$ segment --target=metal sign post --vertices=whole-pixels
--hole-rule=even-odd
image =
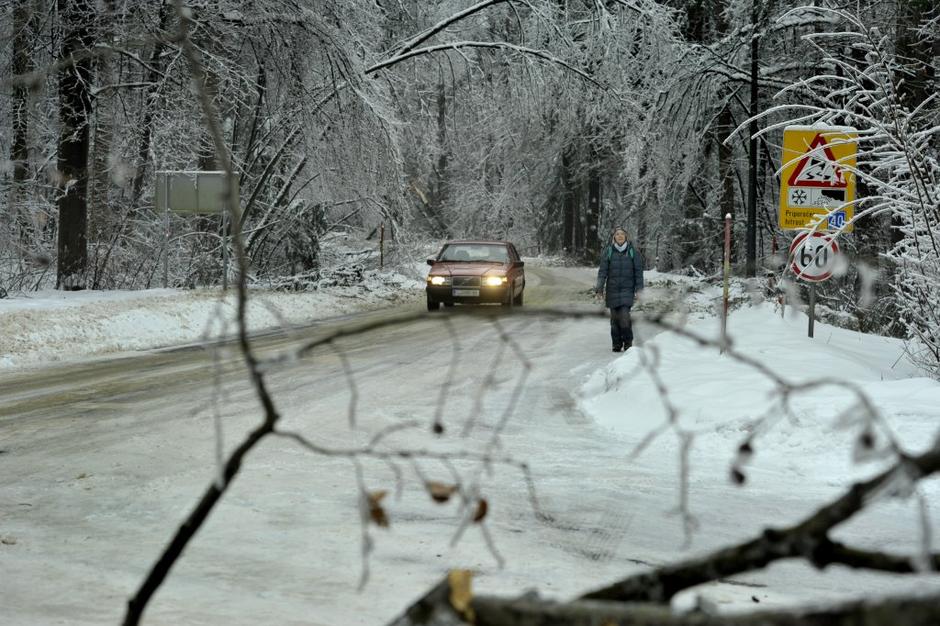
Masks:
[[[837,266],[840,249],[834,236],[823,233],[808,231],[804,231],[795,237],[789,249],[790,268],[799,279],[810,282],[809,291],[808,320],[808,334],[810,338],[814,337],[815,310],[816,304],[816,283],[829,279],[832,275]]]
[[[816,305],[816,282],[810,284],[809,289],[808,321],[808,337],[813,339],[814,335],[815,309]]]
[[[164,259],[164,286],[168,286],[168,277],[167,260],[169,252],[169,212],[192,215],[210,215],[221,214],[222,276],[223,290],[227,290],[228,258],[228,251],[227,247],[229,224],[227,206],[228,190],[224,171],[158,171],[155,187],[155,204],[156,208],[165,207],[166,222],[167,252]],[[238,202],[237,178],[235,196],[231,201]]]
[[[168,177],[158,178],[157,185],[163,187],[163,202],[164,224],[164,234],[165,236],[163,262],[163,287],[168,289],[168,264],[170,240],[170,217],[169,206],[167,199],[169,195],[168,188]]]
[[[227,247],[228,233],[228,212],[224,206],[221,215],[221,223],[222,233],[221,237],[222,253],[222,285],[223,291],[227,291],[228,283],[227,279],[228,275],[228,251]]]

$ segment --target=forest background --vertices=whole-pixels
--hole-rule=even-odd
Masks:
[[[241,192],[241,224],[252,284],[310,289],[324,268],[319,242],[338,228],[385,229],[403,255],[419,242],[462,236],[512,239],[525,255],[562,253],[582,262],[593,262],[613,226],[626,225],[653,268],[711,275],[721,268],[724,214],[733,215],[733,261],[737,273],[762,276],[786,274],[779,256],[793,235],[776,227],[782,128],[788,124],[830,123],[859,130],[859,197],[853,233],[840,236],[851,263],[844,275],[826,284],[819,296],[851,328],[909,338],[914,361],[940,376],[940,180],[937,94],[940,16],[932,0],[683,0],[423,1],[409,0],[205,0],[188,2],[192,40],[206,70],[202,80],[218,111]],[[156,170],[221,170],[189,73],[173,3],[112,0],[2,0],[0,63],[7,69],[0,109],[0,295],[47,287],[109,289],[211,286],[222,283],[222,220],[217,216],[166,215],[154,207]]]

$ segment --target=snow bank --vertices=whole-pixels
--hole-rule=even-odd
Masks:
[[[662,332],[640,347],[635,347],[592,375],[580,389],[580,408],[602,427],[620,437],[629,451],[658,429],[662,432],[641,454],[639,459],[674,454],[679,447],[676,432],[668,427],[672,405],[678,427],[694,435],[691,467],[700,480],[726,480],[740,444],[757,429],[751,466],[775,470],[768,475],[818,479],[832,485],[854,479],[873,468],[860,462],[859,436],[865,427],[858,406],[859,397],[843,386],[835,385],[794,391],[789,397],[788,410],[784,410],[776,383],[753,367],[672,332]],[[817,322],[814,340],[807,337],[807,316],[797,312],[783,317],[766,304],[737,310],[729,318],[729,332],[736,350],[764,365],[793,386],[828,378],[847,381],[860,388],[885,419],[876,430],[876,453],[893,436],[908,450],[924,450],[935,439],[940,418],[940,383],[921,376],[905,357],[901,340],[862,334]],[[686,328],[692,333],[715,339],[719,332],[719,321],[713,317],[690,320]],[[669,391],[665,398],[659,393],[652,371]]]
[[[223,293],[217,289],[195,290],[154,289],[139,291],[41,291],[0,300],[0,368],[18,368],[108,353],[147,349],[219,338],[234,333],[236,299],[233,292]],[[292,292],[252,290],[248,312],[249,328],[254,331],[290,324],[303,324],[329,317],[397,302],[412,302],[421,295],[422,282],[398,273],[367,271],[359,284],[320,289],[312,292]]]

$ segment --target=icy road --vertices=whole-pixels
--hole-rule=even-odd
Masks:
[[[799,474],[771,475],[761,490],[743,490],[708,475],[692,480],[697,527],[690,547],[683,547],[682,520],[670,513],[678,500],[677,454],[650,453],[630,462],[626,453],[637,443],[611,433],[581,411],[578,393],[587,377],[620,357],[610,352],[606,320],[452,315],[446,310],[434,315],[454,320],[450,325],[433,318],[344,338],[303,358],[278,361],[266,374],[285,428],[330,449],[360,446],[392,425],[415,420],[421,427],[397,432],[384,442],[387,449],[481,451],[492,441],[504,417],[509,419],[498,438],[499,454],[530,464],[542,515],[537,515],[520,471],[504,464],[480,473],[478,464],[417,458],[414,462],[361,461],[362,478],[368,491],[385,490],[389,528],[366,527],[376,547],[367,560],[369,578],[361,592],[363,534],[356,469],[348,457],[315,455],[288,439],[271,437],[250,455],[239,476],[148,607],[145,624],[382,624],[392,619],[454,566],[476,569],[475,589],[485,593],[516,594],[530,588],[566,599],[631,573],[746,538],[766,526],[793,521],[836,491],[804,490]],[[228,450],[260,419],[261,411],[235,349],[189,346],[7,374],[0,383],[0,624],[111,624],[120,622],[125,604],[216,472],[216,419],[221,425]],[[711,586],[703,593],[725,608],[773,605],[891,590],[894,584],[874,575],[818,575],[799,565],[785,565]],[[589,269],[529,267],[526,306],[591,306],[587,294],[594,277]],[[478,526],[470,526],[452,546],[461,518],[456,502],[434,503],[422,487],[424,479],[452,483],[457,474],[468,484],[477,478],[490,509],[485,521],[494,543],[491,549]],[[289,354],[305,340],[407,310],[400,306],[259,337],[256,345],[263,359]],[[902,534],[917,542],[909,514],[898,515],[899,507],[887,507],[859,531],[890,544]],[[499,336],[502,330],[520,347],[531,368],[515,409],[507,415],[522,361]],[[714,449],[715,464],[724,468],[732,450]],[[429,433],[438,413],[446,430],[441,438]],[[624,420],[636,408],[624,394]],[[662,295],[653,286],[647,299]]]

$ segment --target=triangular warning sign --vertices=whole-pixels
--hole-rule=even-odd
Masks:
[[[819,133],[815,136],[803,158],[799,162],[790,177],[788,182],[791,187],[813,187],[844,188],[848,186],[842,170],[836,163],[836,158],[827,143],[823,134]],[[821,145],[824,149],[825,159],[816,151]]]

